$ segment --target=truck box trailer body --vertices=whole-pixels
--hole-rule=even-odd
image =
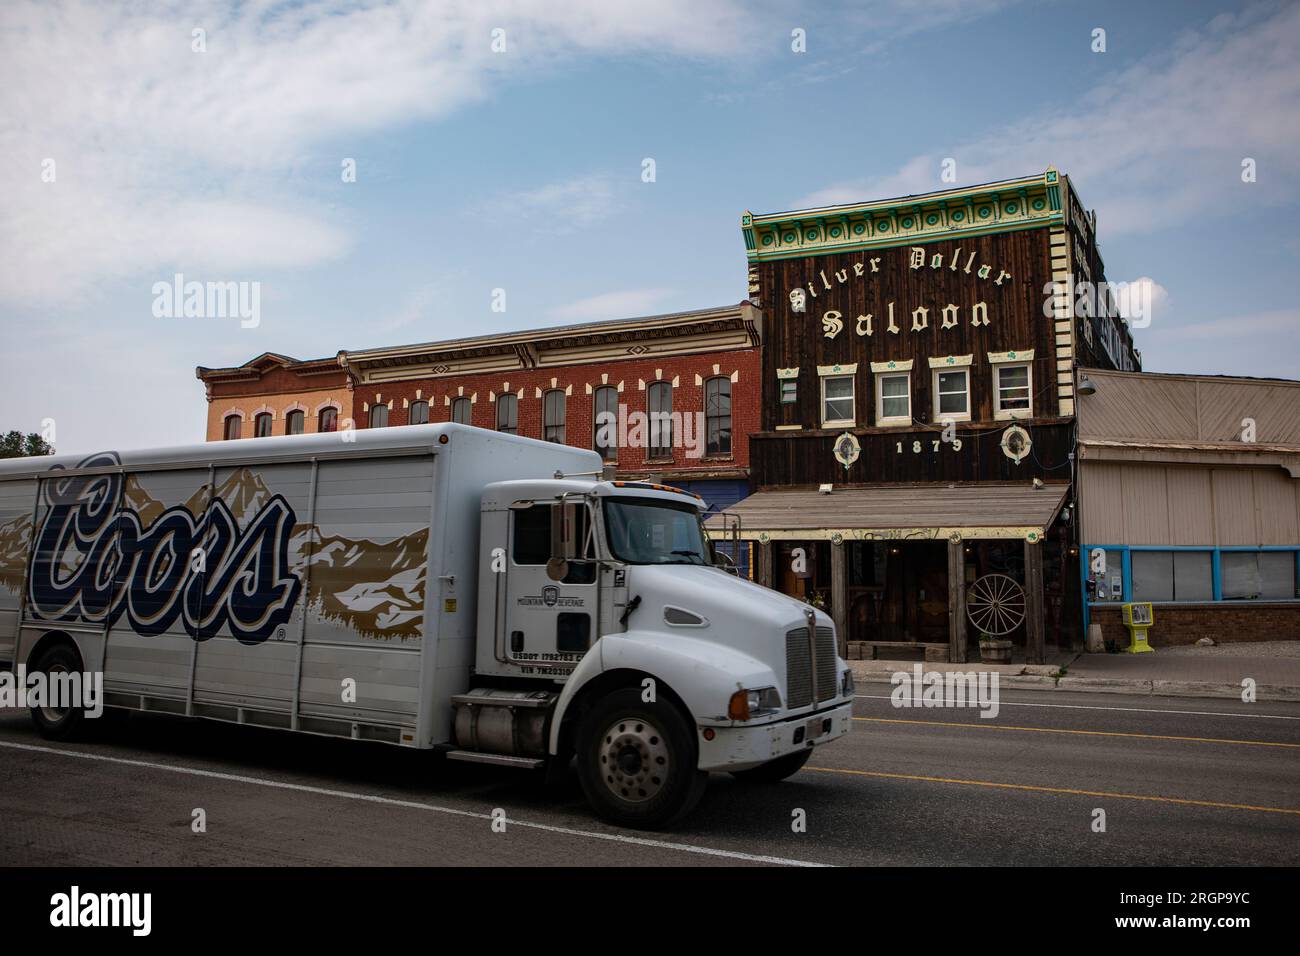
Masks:
[[[164,450],[0,462],[0,661],[29,673],[101,675],[107,707],[199,717],[444,751],[450,758],[525,767],[567,766],[574,755],[588,796],[599,813],[619,823],[654,827],[681,815],[697,800],[708,770],[773,780],[799,769],[811,749],[848,732],[852,683],[824,613],[720,569],[700,522],[701,499],[666,486],[602,480],[602,459],[594,452],[449,423],[351,432],[240,440]],[[38,729],[57,738],[81,729],[83,707],[32,707]]]

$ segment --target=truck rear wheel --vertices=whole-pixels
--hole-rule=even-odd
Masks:
[[[759,766],[745,770],[731,772],[735,778],[746,783],[762,784],[779,782],[796,773],[805,765],[812,753],[812,748],[787,754]]]
[[[46,701],[42,706],[32,707],[30,711],[34,725],[43,737],[54,740],[69,740],[78,735],[83,728],[85,717],[83,708],[75,705],[64,707],[51,706],[52,702]],[[30,669],[32,673],[43,673],[48,679],[59,674],[81,673],[82,667],[79,656],[73,648],[66,644],[56,644],[43,652]]]
[[[639,689],[630,688],[609,693],[584,717],[578,729],[578,773],[588,801],[602,817],[616,824],[636,828],[652,828],[668,824],[689,812],[701,798],[707,782],[707,773],[697,770],[698,754],[692,727],[675,706],[663,702],[643,703]]]

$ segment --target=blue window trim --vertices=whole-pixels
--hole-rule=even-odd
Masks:
[[[1131,553],[1135,551],[1184,552],[1207,552],[1211,554],[1212,602],[1236,606],[1250,602],[1225,601],[1222,595],[1221,556],[1223,552],[1290,552],[1296,555],[1296,589],[1300,592],[1300,546],[1196,546],[1150,545],[1142,546],[1093,543],[1080,546],[1080,583],[1083,611],[1083,623],[1085,635],[1089,626],[1092,606],[1111,606],[1117,603],[1132,602],[1132,580]],[[1107,602],[1088,601],[1087,579],[1090,572],[1088,556],[1097,548],[1110,552],[1120,552],[1123,602]],[[1267,603],[1300,603],[1300,597],[1267,599]],[[1210,603],[1203,601],[1170,601],[1154,603],[1165,605]]]

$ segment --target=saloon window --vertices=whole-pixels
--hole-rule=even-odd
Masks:
[[[615,386],[602,386],[595,389],[593,403],[593,448],[600,453],[605,461],[614,461],[617,457],[617,430],[618,426],[617,415],[618,392]]]
[[[321,410],[319,414],[318,425],[318,431],[323,433],[336,431],[338,426],[338,410],[333,407],[328,407]]]
[[[518,396],[510,393],[504,393],[496,399],[496,431],[508,434],[518,434]]]
[[[303,434],[305,427],[305,414],[302,410],[289,411],[286,417],[286,434],[291,435]]]
[[[458,397],[451,402],[451,421],[456,423],[468,425],[471,424],[472,412],[472,403],[470,398],[462,397]]]
[[[1031,370],[1029,364],[999,364],[994,367],[994,407],[995,417],[1002,418],[1029,417],[1032,413],[1031,382]]]
[[[414,402],[410,405],[409,416],[409,424],[424,424],[429,422],[429,406],[428,402],[423,400]]]
[[[254,425],[254,431],[255,437],[268,437],[272,434],[273,418],[272,413],[260,413],[255,416]]]
[[[885,373],[877,375],[877,425],[911,424],[912,420],[910,401],[910,374]]]
[[[708,380],[705,384],[706,454],[712,456],[726,456],[732,454],[732,399],[731,380],[727,377],[716,377]]]
[[[371,407],[369,414],[369,424],[371,428],[376,428],[387,427],[388,423],[388,405],[380,404]]]
[[[649,437],[648,458],[667,458],[672,456],[672,387],[670,383],[660,381],[648,385],[647,402],[647,410],[649,414]]]
[[[935,419],[941,421],[945,419],[961,420],[970,418],[970,408],[969,369],[941,369],[934,372],[935,394]]]
[[[822,422],[824,426],[851,425],[856,424],[854,400],[854,377],[850,375],[822,376]]]
[[[226,440],[240,439],[241,435],[242,421],[240,415],[231,415],[225,418],[223,435]]]
[[[565,445],[566,409],[566,400],[565,391],[558,389],[553,389],[544,394],[544,440]]]

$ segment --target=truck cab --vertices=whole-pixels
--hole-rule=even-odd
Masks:
[[[654,826],[681,816],[698,800],[709,771],[726,771],[751,780],[778,780],[799,770],[813,749],[849,731],[853,678],[837,654],[834,627],[825,613],[741,578],[722,566],[701,520],[706,504],[696,495],[661,484],[558,475],[554,479],[501,481],[488,484],[482,494],[475,664],[471,691],[455,696],[455,759],[565,767],[575,755],[584,789],[598,812],[621,825]]]

